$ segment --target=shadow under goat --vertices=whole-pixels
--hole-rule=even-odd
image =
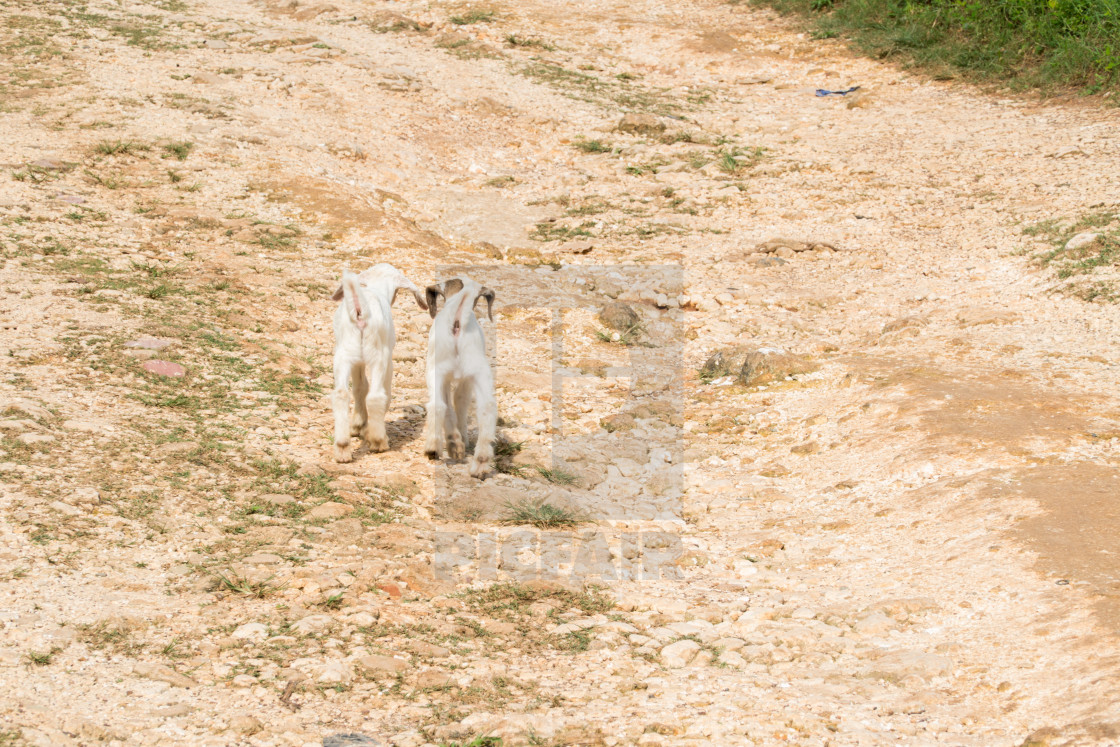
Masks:
[[[429,397],[425,443],[425,452],[430,459],[439,459],[445,442],[449,458],[460,459],[465,456],[469,409],[473,398],[479,436],[468,465],[471,476],[481,478],[485,476],[494,457],[493,443],[496,436],[497,412],[493,377],[486,351],[483,333],[474,311],[479,298],[486,299],[488,318],[492,321],[493,291],[468,278],[452,278],[425,289],[428,309],[434,320],[430,330],[427,357],[427,381]],[[440,296],[446,301],[443,309],[437,309]]]
[[[373,453],[388,450],[385,418],[391,401],[393,358],[395,335],[391,307],[398,290],[410,290],[421,309],[427,309],[427,304],[418,287],[391,264],[380,263],[357,275],[348,271],[344,272],[339,286],[331,300],[340,301],[333,318],[335,338],[332,405],[334,417],[334,459],[338,462],[352,462],[351,436],[360,436]],[[351,415],[349,407],[351,382],[353,386],[354,407]]]

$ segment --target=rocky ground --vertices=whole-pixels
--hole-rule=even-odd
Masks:
[[[0,745],[739,745],[1064,745],[1120,742],[1115,635],[1120,625],[1117,362],[1118,122],[1115,109],[1038,104],[915,76],[801,34],[769,12],[728,2],[428,3],[8,0],[0,23],[0,289]],[[401,296],[389,452],[331,462],[331,295],[341,270],[379,262],[394,262],[421,286],[463,271],[497,290],[491,339],[501,419],[501,471],[479,484],[460,462],[428,463],[421,450],[427,313]],[[858,85],[847,97],[814,95]]]

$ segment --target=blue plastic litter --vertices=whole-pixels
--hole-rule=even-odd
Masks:
[[[845,90],[840,90],[816,89],[816,96],[821,97],[832,95],[838,95],[843,96],[860,89],[860,86],[855,86]]]

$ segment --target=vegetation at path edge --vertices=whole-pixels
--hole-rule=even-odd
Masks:
[[[942,78],[962,76],[986,82],[1004,83],[1015,88],[1036,88],[1050,94],[1073,89],[1085,94],[1114,93],[1120,86],[1120,0],[748,0],[752,3],[807,17],[817,38],[847,37],[860,52],[882,59],[897,59]]]

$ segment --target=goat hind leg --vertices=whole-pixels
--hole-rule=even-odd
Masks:
[[[459,408],[460,394],[464,385],[460,384],[454,390],[447,393],[452,402],[446,412],[444,422],[444,432],[446,439],[449,458],[457,460],[462,459],[465,455],[465,439],[462,434],[465,429],[465,420],[467,413]]]
[[[478,436],[474,452],[469,462],[469,471],[472,476],[478,478],[484,477],[494,459],[493,443],[496,437],[497,409],[492,383],[488,386],[476,384],[474,392],[476,407],[476,418],[478,426]]]
[[[350,399],[350,393],[348,388],[350,373],[350,367],[347,362],[336,358],[334,368],[334,389],[332,393],[332,405],[334,420],[334,433],[333,454],[336,462],[343,463],[352,461],[353,457],[350,442],[350,430],[348,422]]]
[[[385,419],[389,402],[389,396],[382,389],[383,376],[381,371],[372,365],[366,367],[365,374],[369,390],[365,398],[365,406],[367,418],[360,434],[372,452],[382,452],[388,450],[388,442],[385,424]]]
[[[368,414],[366,402],[370,384],[366,377],[365,366],[361,363],[355,363],[351,368],[351,378],[353,389],[354,407],[350,422],[350,436],[360,436],[368,420]]]
[[[443,385],[435,380],[430,374],[428,378],[429,398],[426,415],[425,444],[424,448],[427,458],[437,461],[441,455],[443,444],[443,429],[446,417],[447,403]]]

